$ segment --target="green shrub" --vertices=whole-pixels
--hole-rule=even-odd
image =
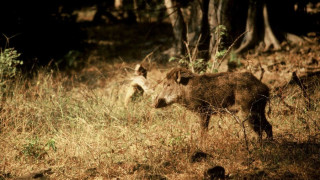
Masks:
[[[1,52],[0,53],[0,75],[1,85],[6,78],[12,78],[16,76],[17,72],[17,66],[23,64],[23,61],[17,59],[19,58],[21,54],[17,52],[14,48],[8,48]]]

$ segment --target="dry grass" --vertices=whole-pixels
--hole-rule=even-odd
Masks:
[[[97,81],[102,82],[103,86],[93,89],[78,82],[70,83],[72,78],[63,78],[63,74],[39,72],[37,76],[31,80],[17,80],[12,85],[10,96],[3,102],[0,117],[0,179],[28,176],[32,173],[48,170],[42,175],[51,179],[203,179],[204,170],[217,165],[223,166],[229,176],[238,179],[248,178],[265,179],[283,179],[287,178],[306,179],[316,179],[320,177],[319,167],[320,163],[320,123],[319,119],[320,105],[319,85],[312,97],[314,106],[307,112],[301,91],[295,86],[288,88],[284,100],[296,108],[289,110],[276,96],[271,101],[272,111],[269,118],[274,130],[275,141],[259,143],[252,130],[246,127],[248,139],[244,138],[243,130],[236,120],[227,115],[216,116],[211,119],[208,137],[204,141],[204,146],[200,145],[198,117],[179,106],[158,110],[151,108],[151,97],[147,97],[131,105],[126,109],[123,104],[127,82],[121,74],[112,76],[100,76]],[[205,152],[210,156],[198,162],[191,162],[191,156],[199,150]]]

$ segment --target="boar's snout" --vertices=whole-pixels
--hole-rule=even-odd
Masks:
[[[157,108],[161,108],[167,106],[166,100],[163,98],[158,98],[155,100],[154,107]]]

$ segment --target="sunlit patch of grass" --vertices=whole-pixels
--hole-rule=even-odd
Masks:
[[[124,108],[123,101],[126,91],[126,81],[119,76],[101,79],[106,84],[104,88],[98,88],[92,89],[80,83],[67,83],[70,79],[64,78],[62,74],[39,72],[37,76],[31,80],[19,79],[12,84],[12,95],[2,104],[0,118],[0,171],[0,175],[9,173],[15,178],[39,170],[51,168],[53,173],[49,177],[54,179],[77,178],[81,179],[90,178],[97,178],[110,179],[114,178],[127,179],[202,179],[205,169],[219,165],[225,168],[230,177],[290,178],[311,179],[319,176],[317,168],[320,163],[319,150],[319,93],[312,94],[314,105],[312,110],[306,110],[303,98],[297,89],[290,89],[284,101],[296,108],[289,110],[277,97],[271,99],[271,113],[268,119],[273,126],[275,140],[259,142],[257,136],[246,124],[245,128],[247,137],[245,140],[243,128],[232,116],[223,114],[212,117],[207,137],[201,141],[199,119],[194,113],[187,111],[182,107],[177,105],[162,109],[155,109],[151,107],[152,97],[144,97]],[[191,162],[191,156],[198,151],[202,151],[208,154],[207,158],[197,162]]]

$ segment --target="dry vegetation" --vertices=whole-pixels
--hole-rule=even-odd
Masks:
[[[127,67],[132,67],[136,64],[115,63],[111,65],[102,63],[97,66],[90,66],[75,75],[67,76],[62,72],[41,70],[31,79],[19,78],[7,82],[8,87],[1,105],[0,122],[0,179],[29,178],[38,177],[46,179],[203,179],[206,170],[215,166],[224,166],[228,178],[239,179],[320,179],[320,152],[320,82],[319,77],[312,77],[308,85],[308,95],[312,102],[308,108],[302,90],[295,84],[288,84],[290,79],[285,74],[291,75],[293,71],[305,68],[310,63],[320,61],[320,50],[317,44],[281,52],[245,57],[242,68],[260,74],[259,61],[266,70],[263,80],[272,88],[270,104],[271,110],[268,120],[273,125],[274,140],[260,143],[250,128],[245,127],[246,139],[242,126],[231,116],[219,115],[212,117],[209,127],[209,135],[200,148],[200,127],[198,117],[178,105],[158,110],[151,107],[151,97],[144,97],[125,108],[123,102],[131,73]],[[154,64],[148,76],[155,85],[169,68]],[[207,158],[192,159],[193,154],[201,151],[207,153]],[[319,68],[319,64],[315,63],[312,67]]]
[[[175,106],[171,109],[157,110],[150,108],[151,98],[147,97],[133,104],[126,109],[123,104],[127,82],[124,76],[123,66],[112,66],[117,75],[109,77],[101,75],[97,81],[105,85],[93,89],[84,84],[65,78],[59,73],[39,72],[36,78],[29,80],[19,79],[11,84],[10,96],[3,102],[1,111],[0,162],[0,179],[9,178],[39,176],[45,176],[51,179],[118,179],[202,179],[204,171],[209,168],[218,165],[223,166],[230,177],[238,178],[279,179],[287,178],[308,179],[316,179],[320,177],[319,171],[320,161],[319,122],[320,102],[319,83],[312,95],[312,108],[307,111],[302,93],[298,86],[293,86],[285,89],[287,95],[281,99],[275,96],[271,100],[272,110],[269,119],[273,125],[275,140],[259,144],[253,132],[246,128],[248,138],[246,143],[241,126],[230,116],[216,116],[212,118],[208,137],[205,141],[205,147],[199,147],[199,125],[197,117],[179,106]],[[192,162],[191,156],[200,149],[210,155],[198,162]],[[159,79],[159,71],[150,72],[150,78]],[[284,101],[294,107],[291,111],[280,101]]]

